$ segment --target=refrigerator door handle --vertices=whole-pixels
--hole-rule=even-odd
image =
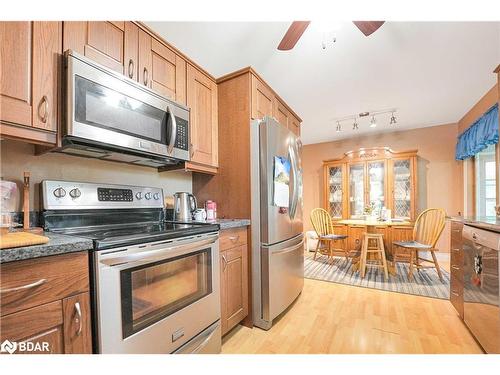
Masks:
[[[291,196],[292,200],[291,200],[289,216],[292,221],[295,217],[298,200],[298,191],[297,184],[298,176],[297,163],[295,151],[291,145],[289,147],[289,154],[291,165],[291,166],[293,173],[293,191]]]

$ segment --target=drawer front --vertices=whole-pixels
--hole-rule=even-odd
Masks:
[[[462,235],[463,223],[459,222],[452,221],[451,224],[451,238],[452,242],[454,241],[461,242],[462,240]]]
[[[236,247],[247,244],[247,230],[246,226],[241,228],[235,228],[222,230],[220,233],[220,251],[227,250]]]
[[[454,264],[450,264],[450,268],[451,276],[454,277],[463,284],[463,266],[461,265]]]
[[[460,317],[463,319],[463,312],[464,308],[463,297],[463,285],[462,278],[458,277],[452,273],[450,281],[450,301],[454,307],[457,311]]]
[[[456,266],[462,269],[463,267],[463,250],[461,247],[457,247],[452,245],[452,246],[450,250],[450,266]],[[453,268],[450,270],[453,271]]]
[[[59,255],[3,264],[1,266],[0,295],[0,312],[2,316],[64,298],[64,297],[89,290],[88,252],[80,252],[71,254]]]

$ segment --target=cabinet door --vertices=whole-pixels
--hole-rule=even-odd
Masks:
[[[291,124],[291,115],[288,110],[283,104],[283,103],[276,98],[275,99],[273,105],[273,115],[277,120],[280,124],[288,128]]]
[[[128,21],[129,22],[125,22],[124,31],[124,74],[129,78],[138,81],[138,74],[139,70],[138,66],[139,44],[139,30],[138,26],[133,23]]]
[[[0,22],[0,58],[2,73],[0,83],[0,120],[12,123],[29,126],[32,126],[31,73],[31,56],[32,34],[32,26],[31,22]]]
[[[298,136],[300,136],[300,131],[301,131],[300,127],[300,123],[298,119],[295,116],[291,115],[291,120],[289,123],[289,128],[292,132]]]
[[[74,354],[92,354],[91,326],[90,303],[89,294],[86,292],[63,299],[64,333],[64,352]]]
[[[61,53],[62,33],[62,22],[33,22],[32,70],[33,74],[32,80],[33,100],[32,122],[34,127],[52,131],[57,131],[58,107],[59,70]]]
[[[374,225],[373,230],[374,233],[383,234],[383,238],[384,246],[386,254],[391,254],[392,248],[392,231],[391,227],[385,226],[375,226]]]
[[[346,215],[345,194],[345,168],[344,164],[327,165],[325,172],[326,186],[325,197],[327,200],[326,208],[329,212],[333,219],[342,219]]]
[[[121,21],[114,22],[110,21],[70,21],[64,23],[64,34],[63,50],[71,49],[105,66],[122,74],[124,73],[124,53],[125,23]]]
[[[387,206],[386,199],[386,190],[387,186],[386,181],[386,174],[387,172],[385,159],[380,161],[373,161],[367,162],[367,200],[366,204],[373,204],[375,208],[375,212],[377,213],[381,212],[382,207]]]
[[[340,224],[333,224],[333,233],[336,235],[348,235],[348,228],[346,225]],[[334,249],[345,250],[348,245],[349,245],[347,240],[339,240],[334,243],[333,246]],[[339,254],[340,256],[344,256],[344,254]]]
[[[392,226],[392,242],[400,241],[409,241],[413,240],[413,227],[408,226]],[[392,246],[391,250],[394,257],[395,255],[395,260],[402,261],[409,261],[409,254],[400,248],[396,246]]]
[[[353,225],[348,227],[348,249],[351,250],[359,250],[361,246],[363,238],[364,232],[365,234],[367,230],[366,226],[363,226]]]
[[[148,87],[151,87],[151,83],[150,76],[152,68],[152,56],[151,52],[152,42],[152,37],[146,32],[140,29],[138,37],[139,41],[138,50],[138,62],[139,60],[138,69],[138,82]]]
[[[187,106],[191,108],[190,117],[190,139],[191,161],[198,163],[217,167],[218,161],[218,134],[217,111],[217,87],[216,83],[192,66],[188,64],[187,71]]]
[[[226,333],[244,319],[248,314],[248,293],[247,264],[247,245],[242,245],[235,248],[224,251],[221,255],[221,288],[224,292],[221,294],[222,298],[221,318],[222,322],[222,334]]]
[[[161,94],[173,100],[177,100],[181,102],[184,97],[185,99],[185,83],[186,64],[184,60],[178,56],[169,48],[157,40],[153,38],[151,44],[151,51],[152,55],[151,60],[151,88]]]
[[[351,164],[348,166],[349,180],[348,196],[349,202],[349,218],[358,218],[362,216],[364,212],[364,208],[366,203],[365,188],[365,178],[366,172],[365,163],[360,163],[356,164]]]
[[[31,351],[16,351],[16,353],[22,353],[26,354],[31,353],[36,354],[55,353],[60,354],[64,352],[63,347],[63,317],[61,300],[49,303],[11,314],[2,316],[0,323],[0,341],[9,340],[13,342],[29,342],[36,343],[41,350]]]
[[[254,76],[252,74],[252,91],[251,95],[252,109],[252,119],[260,119],[266,116],[273,116],[273,106],[274,96],[269,88]]]
[[[390,161],[391,197],[390,207],[394,218],[399,218],[413,220],[415,217],[415,188],[416,184],[414,172],[415,168],[415,162],[414,158],[395,158]]]

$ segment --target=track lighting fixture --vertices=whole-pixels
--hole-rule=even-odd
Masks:
[[[375,116],[372,116],[372,118],[370,122],[370,126],[371,128],[375,128],[377,125],[376,121]]]
[[[393,125],[397,123],[396,117],[394,115],[394,110],[391,115],[390,121],[390,125]]]
[[[359,128],[358,123],[356,118],[354,118],[353,129],[354,130],[358,130]]]
[[[342,130],[341,127],[341,125],[339,121],[337,121],[336,131],[339,132]]]

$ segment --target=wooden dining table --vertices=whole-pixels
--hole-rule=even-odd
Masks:
[[[335,224],[350,227],[358,228],[366,227],[366,233],[380,233],[384,234],[384,245],[387,258],[392,261],[389,263],[394,263],[395,258],[392,244],[393,240],[409,240],[409,238],[394,238],[392,227],[400,227],[404,228],[413,227],[414,223],[406,220],[403,221],[397,220],[398,221],[390,220],[385,221],[365,219],[343,219],[335,222]],[[405,261],[406,255],[401,253],[397,255],[399,260]],[[395,274],[395,268],[393,264],[390,270],[392,274]],[[357,247],[360,249],[362,245],[362,236]]]

